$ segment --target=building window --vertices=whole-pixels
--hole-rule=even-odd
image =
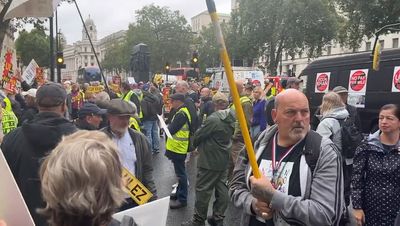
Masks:
[[[88,58],[88,56],[84,56],[84,59],[87,60]]]
[[[91,59],[92,60],[94,60],[94,56],[92,54]]]
[[[370,51],[371,49],[371,42],[366,42],[366,51]]]
[[[288,60],[288,53],[286,51],[285,56],[285,60]]]
[[[384,40],[380,40],[379,42],[381,46],[381,49],[384,49],[384,42],[385,44]]]
[[[87,47],[84,47],[84,52],[87,52]]]
[[[89,28],[91,32],[93,29],[93,27],[91,26]]]
[[[392,41],[393,41],[392,44],[392,48],[398,48],[399,44],[399,38],[393,38]]]
[[[331,53],[332,46],[328,46],[327,49],[327,54],[328,56],[332,54]]]

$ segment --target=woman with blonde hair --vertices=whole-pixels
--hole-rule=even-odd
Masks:
[[[52,226],[104,226],[109,225],[112,221],[112,214],[117,210],[124,200],[124,193],[122,189],[122,166],[119,157],[116,145],[104,133],[97,131],[88,131],[82,130],[63,138],[56,148],[45,159],[40,170],[40,174],[42,189],[42,194],[47,206],[39,212],[49,217],[49,224]]]

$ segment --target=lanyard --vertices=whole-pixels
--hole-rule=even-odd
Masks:
[[[288,149],[284,154],[281,159],[277,162],[276,159],[276,153],[277,135],[279,133],[275,133],[274,138],[273,136],[272,149],[272,163],[273,177],[275,177],[277,173],[284,158],[286,158],[293,150],[302,140],[301,138],[296,144],[295,144]]]

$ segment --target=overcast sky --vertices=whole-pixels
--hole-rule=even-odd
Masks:
[[[167,6],[174,10],[179,10],[183,16],[184,15],[190,25],[190,18],[206,10],[207,10],[205,0],[125,0],[77,0],[77,2],[83,17],[86,21],[90,13],[90,17],[94,20],[98,34],[98,39],[102,38],[114,32],[121,30],[127,30],[129,23],[133,22],[135,18],[135,11],[142,8],[144,6],[153,3],[160,6]],[[81,39],[83,27],[74,3],[62,3],[58,8],[58,22],[59,28],[66,37],[68,45]],[[215,0],[217,11],[221,13],[230,13],[231,5],[231,0]]]

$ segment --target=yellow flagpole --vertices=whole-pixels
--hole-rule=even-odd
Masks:
[[[215,31],[216,35],[217,41],[219,45],[220,56],[223,62],[228,81],[236,112],[236,116],[240,124],[243,137],[250,164],[252,168],[253,174],[256,178],[260,178],[261,176],[256,159],[255,154],[249,132],[243,110],[240,101],[240,97],[238,92],[236,86],[234,79],[231,65],[227,50],[225,44],[221,28],[219,23],[214,0],[206,0],[207,8],[214,26]]]

